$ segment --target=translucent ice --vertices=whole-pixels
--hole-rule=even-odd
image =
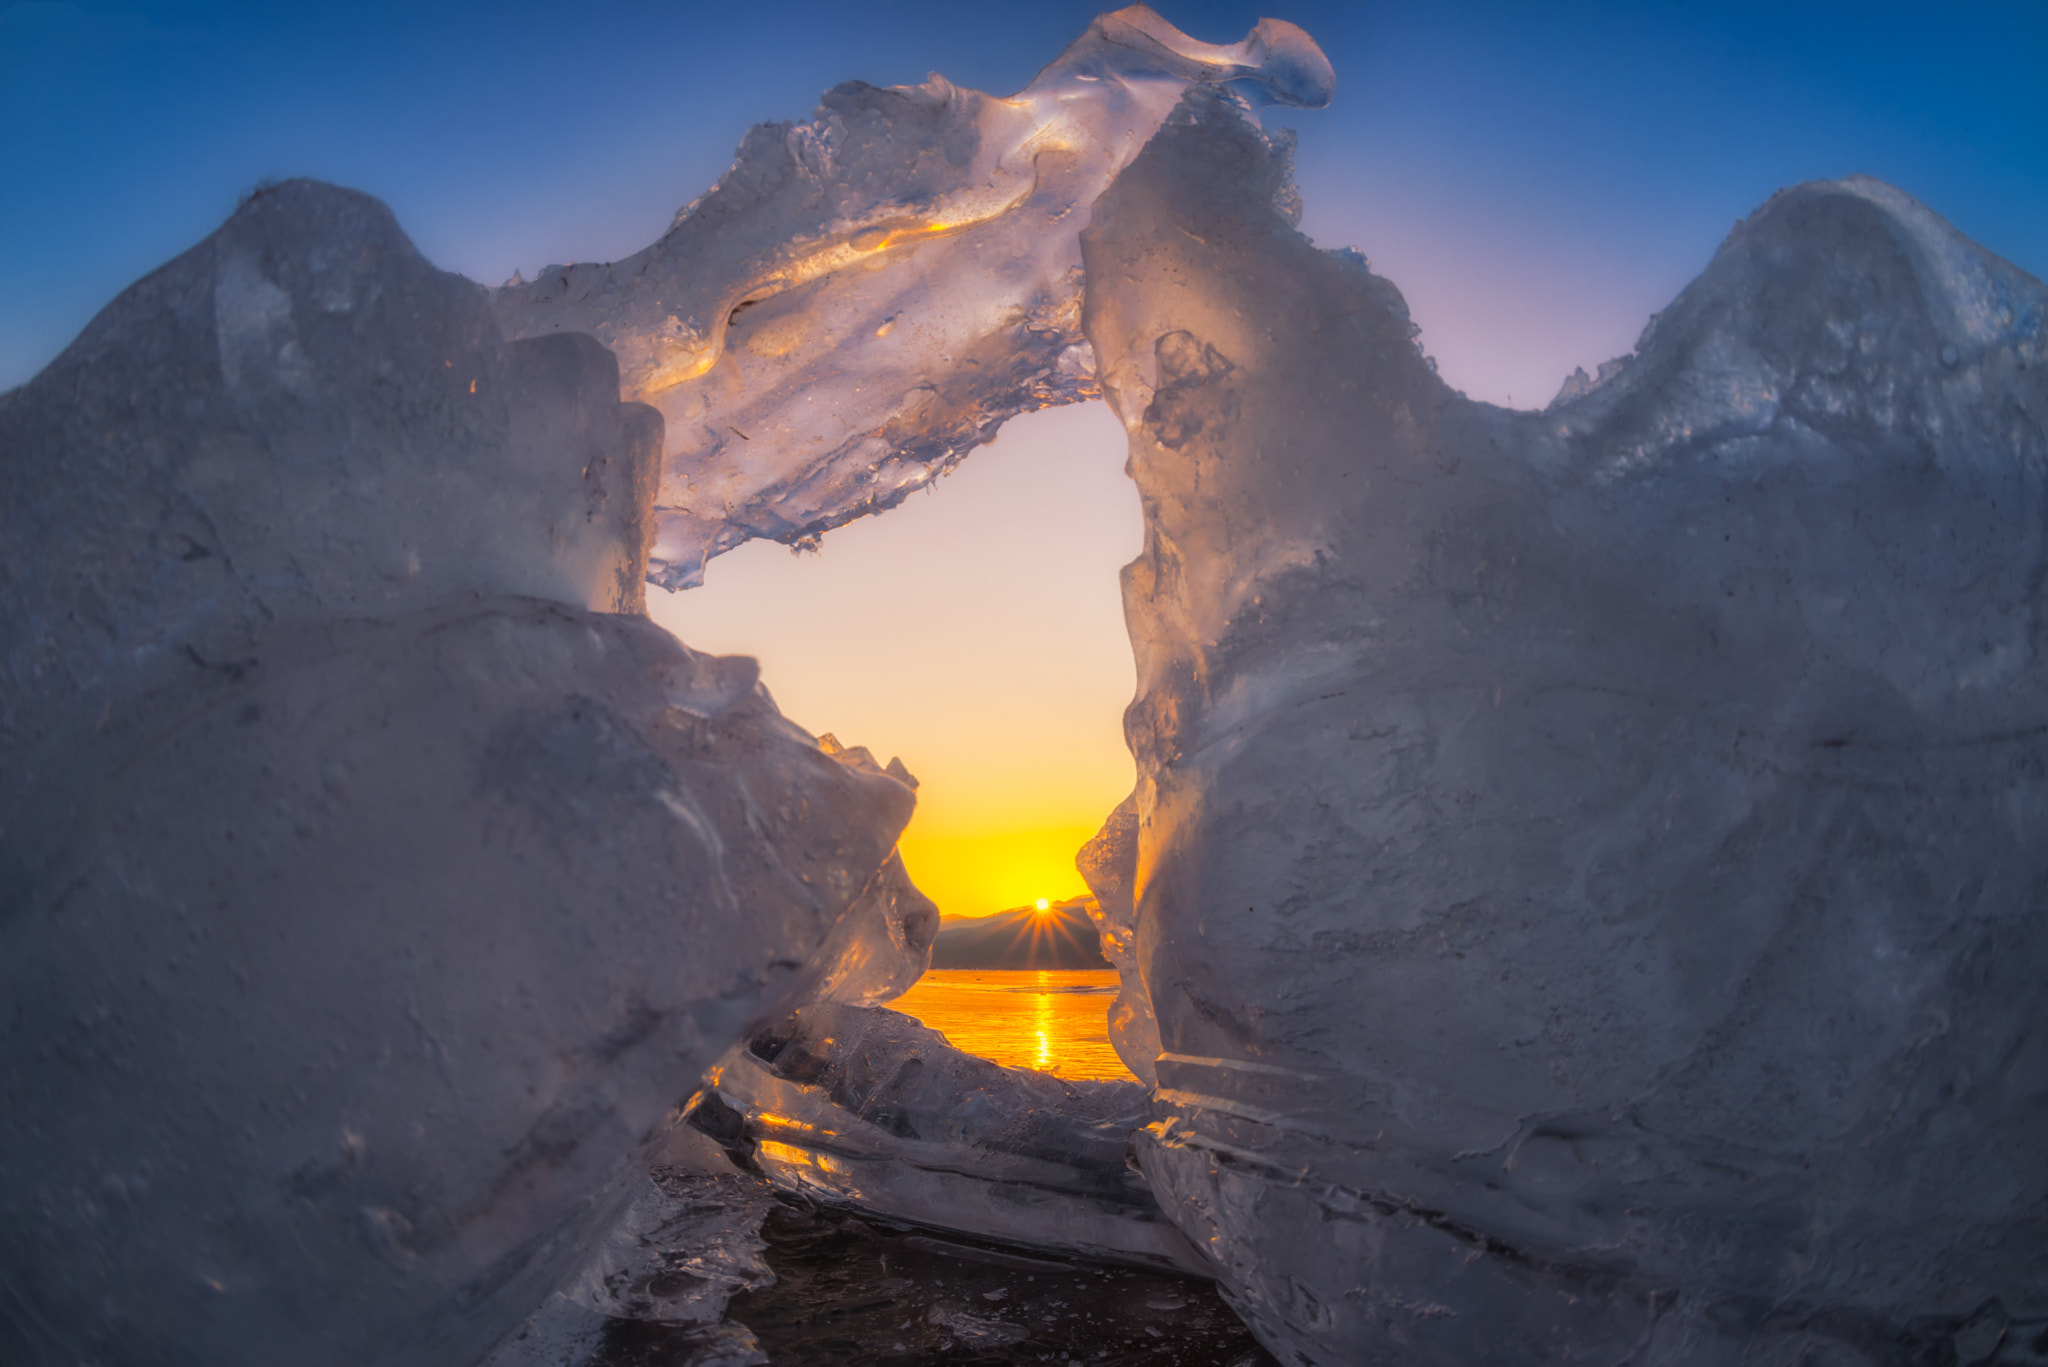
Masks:
[[[2040,666],[2048,491],[2043,289],[1897,191],[1866,179],[1799,187],[1760,209],[1624,360],[1575,377],[1542,414],[1472,404],[1435,379],[1393,285],[1293,232],[1286,155],[1224,83],[1315,104],[1330,73],[1299,30],[1267,20],[1236,48],[1207,48],[1138,7],[1105,17],[1019,96],[842,86],[809,125],[755,129],[732,172],[641,256],[490,292],[427,267],[373,201],[304,183],[258,195],[220,233],[122,296],[50,370],[0,403],[0,1359],[431,1365],[475,1361],[545,1302],[533,1342],[568,1343],[602,1312],[704,1321],[708,1352],[754,1352],[676,1272],[745,1282],[746,1208],[645,1186],[648,1150],[714,1067],[692,1121],[783,1186],[915,1222],[1105,1258],[1213,1269],[1265,1341],[1290,1362],[1768,1364],[2016,1361],[2048,1321],[2047,692]],[[891,852],[913,802],[910,775],[782,720],[747,661],[694,654],[635,616],[643,571],[672,586],[749,536],[798,540],[904,497],[1021,409],[1102,392],[1128,427],[1147,545],[1123,581],[1140,687],[1127,719],[1140,785],[1081,856],[1123,984],[1112,1032],[1138,1084],[1073,1084],[976,1060],[883,1008],[927,962],[934,920]]]
[[[840,920],[816,959],[823,972],[804,999],[877,1006],[904,994],[928,969],[940,921],[939,909],[913,885],[899,854],[892,853]],[[898,758],[880,767],[865,746],[845,747],[829,734],[818,737],[821,749],[860,773],[894,779],[915,790],[917,783]]]
[[[764,1218],[777,1203],[771,1187],[757,1175],[740,1172],[715,1142],[679,1118],[655,1148],[646,1173],[636,1181],[622,1215],[585,1253],[583,1263],[518,1331],[506,1337],[480,1367],[575,1367],[608,1361],[606,1333],[614,1321],[633,1320],[669,1326],[662,1348],[663,1367],[763,1367],[769,1360],[748,1328],[726,1316],[733,1295],[775,1284],[761,1230]]]
[[[1236,46],[1196,43],[1141,4],[1103,16],[1020,94],[1002,100],[934,78],[921,87],[883,89],[853,82],[830,91],[809,124],[756,126],[721,183],[683,209],[660,241],[623,262],[554,267],[496,292],[498,313],[514,336],[587,331],[618,353],[626,396],[654,405],[668,418],[651,577],[671,589],[698,582],[704,559],[757,536],[796,541],[893,504],[950,467],[1014,413],[1094,395],[1091,357],[1079,333],[1080,232],[1091,204],[1144,143],[1190,83],[1242,81],[1269,100],[1313,106],[1328,101],[1333,82],[1326,58],[1297,27],[1267,18]]]
[[[1134,1082],[1072,1081],[963,1054],[914,1019],[882,1008],[819,1004],[806,1008],[734,1053],[716,1075],[717,1092],[694,1118],[777,1184],[825,1203],[849,1205],[892,1219],[1099,1259],[1206,1272],[1206,1265],[1162,1216],[1150,1190],[1125,1163],[1126,1144],[1133,1130],[1150,1117],[1145,1088]]]
[[[611,355],[585,336],[506,342],[479,286],[429,267],[374,200],[298,182],[256,196],[215,235],[120,296],[51,368],[0,403],[0,1361],[18,1363],[470,1364],[575,1270],[636,1190],[649,1140],[728,1047],[817,989],[827,941],[849,909],[907,906],[891,851],[914,801],[907,782],[825,751],[774,711],[751,660],[700,656],[638,616],[660,417],[620,401]]]
[[[1161,1121],[1139,1136],[1143,1170],[1270,1347],[1296,1362],[1753,1364],[1984,1361],[2013,1324],[2048,1319],[2048,839],[2048,709],[2040,587],[2048,567],[2048,295],[1896,189],[1861,179],[1787,190],[1741,226],[1626,360],[1535,414],[1471,403],[1435,378],[1396,290],[1354,253],[1317,251],[1280,215],[1285,160],[1227,99],[1195,93],[1097,204],[1084,240],[1087,327],[1105,394],[1127,425],[1148,540],[1123,581],[1140,682],[1126,725],[1138,760],[1135,959],[1158,1023]]]
[[[773,1277],[762,1257],[765,1245],[759,1234],[762,1218],[775,1203],[765,1184],[732,1168],[719,1154],[719,1168],[656,1162],[636,1188],[623,1216],[609,1231],[562,1293],[605,1317],[689,1325],[717,1324],[733,1294],[772,1283]]]
[[[1158,1030],[1137,949],[1134,892],[1138,848],[1136,796],[1121,803],[1077,855],[1077,867],[1095,897],[1090,912],[1097,922],[1102,952],[1119,974],[1120,988],[1108,1014],[1108,1034],[1118,1056],[1132,1073],[1149,1084],[1157,1085],[1156,1061],[1160,1052]]]

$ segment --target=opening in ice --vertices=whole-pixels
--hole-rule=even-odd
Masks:
[[[785,1189],[906,1221],[1157,1266],[1195,1267],[1122,1163],[1122,1138],[1145,1117],[1144,1090],[1111,1042],[1119,975],[1103,955],[1099,903],[1075,858],[1132,783],[1120,719],[1133,683],[1116,573],[1140,548],[1139,507],[1123,468],[1125,432],[1098,402],[1014,417],[997,440],[921,496],[884,515],[827,532],[811,553],[793,555],[773,542],[742,548],[710,564],[701,587],[650,596],[650,612],[696,644],[760,655],[766,680],[792,679],[777,700],[788,715],[850,735],[907,735],[932,747],[914,762],[920,811],[901,843],[906,872],[952,916],[940,922],[916,893],[897,898],[841,955],[906,965],[880,977],[838,971],[812,1004],[736,1049],[714,1078],[692,1121]],[[863,605],[909,595],[927,605],[916,630],[880,631]],[[995,1188],[1032,1194],[990,1225],[986,1195]]]
[[[897,510],[826,533],[816,553],[793,555],[773,542],[747,545],[712,562],[702,588],[649,595],[650,614],[698,649],[756,656],[783,712],[817,731],[869,740],[917,776],[917,811],[899,844],[908,874],[944,916],[932,958],[934,973],[896,1005],[970,1052],[1071,1077],[1130,1077],[1108,1044],[1105,1013],[1116,981],[1088,912],[1095,903],[1074,856],[1131,788],[1132,771],[1120,721],[1135,684],[1116,580],[1119,568],[1137,556],[1143,535],[1135,492],[1123,472],[1125,433],[1099,402],[1019,416],[970,461]],[[873,605],[909,601],[917,610],[881,623]]]
[[[587,330],[614,349],[627,395],[659,407],[667,421],[650,579],[685,596],[653,606],[699,648],[714,643],[716,605],[689,606],[709,562],[759,538],[816,551],[823,535],[928,487],[1011,418],[1095,398],[1094,357],[1081,332],[1081,234],[1093,203],[1194,86],[1230,87],[1252,103],[1322,104],[1333,86],[1327,60],[1300,29],[1265,19],[1238,45],[1201,44],[1137,5],[1102,18],[1017,96],[1001,100],[934,79],[910,90],[848,85],[830,91],[811,123],[756,128],[729,174],[648,250],[622,263],[548,268],[497,292],[498,313],[516,334]],[[1002,678],[955,688],[928,661],[862,670],[858,577],[829,575],[865,529],[837,532],[803,590],[777,594],[714,644],[762,657],[787,714],[833,718],[831,748],[846,757],[835,736],[886,733],[860,716],[858,690],[895,677],[893,706],[913,697],[927,724],[962,698],[1016,698],[1016,721],[984,711],[971,727],[1009,742],[1006,754],[965,740],[918,763],[937,792],[901,850],[945,911],[1015,920],[939,930],[940,968],[1083,974],[954,1013],[956,1033],[1011,1009],[1029,1016],[1011,1031],[976,1034],[996,1056],[1037,1066],[1126,1076],[1094,1037],[1056,1048],[1050,1024],[1101,1009],[1122,1062],[1148,1082],[1156,1043],[1130,973],[1130,773],[1117,718],[1130,695],[1130,661],[1113,607],[1113,570],[1138,552],[1135,500],[1119,474],[1124,431],[1098,406],[1037,419],[1053,437],[1014,478],[1003,517],[976,510],[970,560],[1006,563],[1015,578],[1010,599],[976,582],[949,652]],[[887,591],[932,598],[935,616],[963,585],[943,568],[958,556],[925,553]],[[879,1003],[904,990],[906,974],[841,970],[816,1004]],[[766,646],[760,631],[838,595],[843,608],[785,652]],[[992,478],[1032,429],[1018,428],[962,479]],[[1091,486],[1061,493],[1057,464],[1093,451]],[[1049,743],[1030,714],[1065,711],[1055,728],[1092,731],[1085,745]],[[1090,606],[1061,614],[1057,585],[1078,575],[1095,585]],[[922,947],[923,933],[901,915],[916,893],[883,900],[899,915],[892,942]],[[916,551],[899,520],[879,541],[908,563]],[[1025,533],[1008,556],[988,544],[1007,530]],[[920,1009],[945,1015],[933,983]],[[1092,850],[1083,882],[1073,863],[1083,845]],[[1004,819],[960,814],[975,800]],[[1107,515],[1122,522],[1105,540],[1095,524]],[[742,570],[738,582],[794,573]]]
[[[1327,60],[1299,28],[1265,19],[1238,45],[1201,44],[1139,5],[1101,18],[1018,96],[999,100],[936,78],[914,89],[839,86],[809,124],[756,128],[731,172],[648,250],[622,263],[551,268],[497,292],[498,312],[513,332],[590,331],[619,355],[624,389],[668,420],[649,578],[684,598],[655,608],[701,648],[688,600],[713,559],[761,539],[821,553],[815,584],[860,517],[898,506],[1018,416],[1097,398],[1093,353],[1082,334],[1082,233],[1095,201],[1195,87],[1231,88],[1234,105],[1326,103],[1333,84]],[[1136,506],[1120,475],[1076,498],[1057,489],[1052,452],[1041,452],[1000,517],[976,516],[972,558],[987,564],[1003,527],[1029,533],[1007,561],[1019,580],[1009,604],[977,583],[952,652],[1006,673],[1005,686],[948,688],[937,669],[896,688],[929,716],[967,698],[1057,700],[1113,652],[1116,681],[1062,723],[1095,728],[1102,743],[1074,751],[984,713],[976,728],[1029,748],[943,782],[926,829],[906,833],[901,856],[954,909],[984,921],[932,928],[932,907],[895,862],[889,887],[869,890],[835,935],[809,1003],[733,1051],[711,1080],[694,1121],[781,1184],[903,1218],[1166,1266],[1201,1266],[1123,1159],[1123,1142],[1144,1117],[1158,1043],[1132,949],[1135,831],[1119,717],[1133,683],[1120,623],[1091,640],[1079,620],[1112,621],[1113,567],[1136,558]],[[1078,572],[1099,595],[1031,648],[1003,639],[977,653],[964,637],[1049,608],[1055,582]],[[773,666],[766,680],[791,716],[846,710],[846,694],[796,702],[794,689],[858,687],[852,650],[804,669]],[[1096,479],[1120,465],[1125,429],[1093,407],[1038,421],[1092,434],[1065,453],[1098,449]],[[979,790],[1011,810],[1007,830],[948,827],[953,792]],[[908,989],[937,941],[939,974],[904,1004],[992,1057],[957,1050],[913,1016],[884,1008]],[[928,556],[901,575],[902,591],[942,598],[945,556]],[[1114,508],[1124,521],[1103,558],[1072,532]],[[845,763],[883,769],[837,722],[825,746]],[[982,1196],[998,1187],[1040,1192],[990,1225]],[[805,644],[860,629],[857,601]],[[730,647],[763,656],[757,612]],[[814,589],[775,596],[774,615],[823,599]],[[961,479],[1001,472],[1004,441]],[[1004,881],[1033,843],[1029,881]],[[898,756],[886,772],[916,784]]]

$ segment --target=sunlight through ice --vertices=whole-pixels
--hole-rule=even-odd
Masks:
[[[1233,82],[1262,101],[1314,107],[1327,103],[1335,83],[1326,57],[1298,27],[1266,18],[1239,45],[1200,44],[1140,5],[1102,16],[1021,93],[1003,100],[933,77],[921,87],[837,86],[807,124],[756,126],[720,184],[681,210],[669,232],[643,252],[618,263],[557,266],[495,292],[500,319],[515,337],[575,330],[594,334],[618,354],[624,395],[656,406],[668,421],[650,578],[668,589],[699,583],[705,560],[757,536],[795,542],[896,503],[986,440],[1012,414],[1094,396],[1093,357],[1080,332],[1080,237],[1093,202],[1149,139],[1191,84]]]
[[[603,1283],[663,1203],[617,1223],[680,1096],[696,1128],[812,1200],[1066,1254],[1214,1273],[1264,1342],[1287,1361],[1687,1366],[2021,1362],[2047,1326],[2044,998],[2048,701],[2040,671],[2048,294],[1898,190],[1860,177],[1786,190],[1746,221],[1627,358],[1530,413],[1467,402],[1431,371],[1394,284],[1295,232],[1287,151],[1219,81],[1320,100],[1329,74],[1299,31],[1266,23],[1238,48],[1207,48],[1133,9],[1106,18],[1014,102],[954,90],[841,88],[811,125],[756,130],[732,174],[644,256],[494,295],[428,267],[374,200],[303,181],[263,191],[209,240],[124,294],[44,376],[0,398],[0,622],[0,827],[9,837],[0,979],[0,1357],[35,1362],[471,1363],[558,1287]],[[638,614],[641,557],[669,584],[748,536],[803,539],[901,497],[1017,411],[1099,388],[1125,424],[1147,541],[1123,580],[1140,692],[1127,717],[1139,786],[1082,856],[1121,983],[1110,1036],[1150,1085],[998,1066],[895,1011],[943,932],[892,851],[912,807],[910,771],[797,729],[773,708],[753,662],[687,652]],[[1047,1061],[1060,1008],[1041,990],[1015,1033]]]

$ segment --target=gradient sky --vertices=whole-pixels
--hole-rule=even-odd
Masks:
[[[821,89],[845,79],[911,84],[935,69],[962,84],[1010,94],[1084,27],[1097,5],[918,3],[238,4],[0,3],[0,389],[31,377],[122,287],[207,234],[259,180],[309,174],[377,193],[436,263],[492,283],[552,262],[616,258],[641,248],[722,171],[750,122],[807,117]],[[2048,4],[1276,4],[1162,4],[1162,14],[1201,40],[1237,41],[1262,12],[1294,20],[1319,39],[1338,71],[1338,100],[1328,111],[1269,111],[1267,123],[1297,128],[1305,229],[1324,246],[1355,246],[1401,287],[1445,378],[1475,397],[1526,408],[1546,403],[1566,373],[1628,351],[1646,320],[1699,271],[1731,224],[1786,184],[1862,171],[1900,184],[1992,250],[2039,276],[2048,270]],[[957,473],[887,517],[834,532],[814,557],[757,544],[712,564],[705,589],[655,604],[656,615],[701,648],[759,654],[777,700],[804,725],[903,759],[925,782],[906,854],[919,881],[949,912],[981,912],[1075,891],[1070,852],[1129,785],[1117,718],[1132,689],[1113,572],[1137,547],[1136,501],[1120,474],[1122,433],[1098,406],[1021,419]]]

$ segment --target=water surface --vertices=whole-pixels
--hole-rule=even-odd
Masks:
[[[1008,1066],[1031,1068],[1073,1079],[1133,1080],[1108,1042],[1106,1017],[1119,985],[1115,970],[931,970],[891,1006],[943,1034],[954,1047]]]

